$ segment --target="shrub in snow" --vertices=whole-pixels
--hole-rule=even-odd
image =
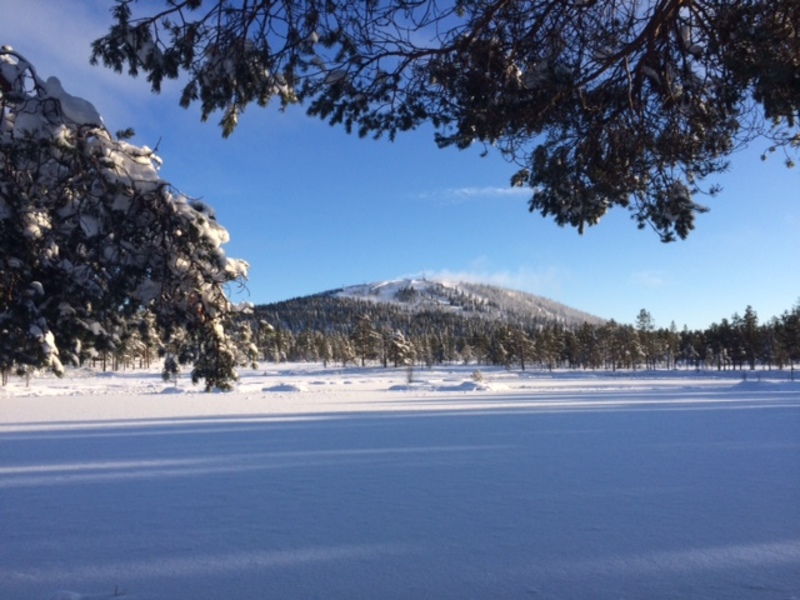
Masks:
[[[222,248],[230,237],[207,206],[182,195],[159,177],[160,159],[148,147],[137,147],[109,133],[93,104],[66,93],[57,78],[41,79],[31,64],[11,48],[0,48],[0,369],[47,367],[61,374],[63,361],[76,364],[99,354],[116,351],[130,341],[145,320],[153,320],[169,353],[167,364],[172,368],[171,356],[193,364],[192,380],[204,379],[207,389],[227,389],[234,379],[238,353],[227,332],[236,309],[225,296],[225,285],[245,279],[248,266],[244,261],[228,258]]]

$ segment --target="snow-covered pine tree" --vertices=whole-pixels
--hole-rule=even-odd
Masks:
[[[357,356],[361,361],[361,366],[364,366],[367,360],[373,360],[377,355],[377,349],[380,342],[380,335],[375,329],[368,314],[363,314],[358,319],[354,329],[351,335],[352,342]]]
[[[114,351],[129,320],[141,321],[143,312],[151,312],[167,347],[174,346],[175,355],[194,364],[193,380],[205,379],[206,388],[229,388],[236,375],[234,355],[226,330],[236,310],[225,294],[226,284],[244,281],[249,266],[244,261],[228,258],[222,248],[230,237],[208,207],[181,194],[158,176],[160,160],[150,148],[135,146],[110,134],[92,103],[66,93],[57,78],[42,79],[24,57],[7,46],[0,49],[0,369],[7,373],[13,369],[47,368],[62,374],[62,362],[79,363],[99,351]]]
[[[393,363],[394,367],[403,366],[409,366],[413,365],[416,357],[416,353],[413,344],[399,331],[395,331],[390,336],[387,350],[388,354],[387,358]]]

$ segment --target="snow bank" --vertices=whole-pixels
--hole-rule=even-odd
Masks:
[[[293,384],[280,384],[272,386],[262,388],[262,392],[303,392],[309,390],[305,386]]]

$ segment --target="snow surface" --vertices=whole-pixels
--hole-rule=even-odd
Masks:
[[[0,392],[0,596],[4,600],[79,600],[120,596],[138,599],[482,599],[487,598],[594,599],[647,598],[800,600],[800,385],[778,372],[734,373],[524,373],[485,369],[479,386],[471,379],[475,366],[415,370],[371,368],[362,369],[290,364],[246,372],[231,394],[205,394],[184,379],[164,384],[156,373],[139,371],[117,373],[71,372],[64,378],[13,379]]]

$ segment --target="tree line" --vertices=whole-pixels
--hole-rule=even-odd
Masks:
[[[800,359],[800,302],[792,309],[762,324],[751,306],[702,330],[678,329],[673,322],[669,327],[657,327],[649,312],[642,308],[633,325],[615,322],[569,324],[551,321],[510,322],[477,317],[459,318],[444,310],[411,313],[399,307],[352,301],[354,306],[335,302],[332,315],[316,309],[279,312],[256,307],[252,324],[252,341],[257,349],[259,359],[269,361],[319,361],[328,363],[393,366],[459,363],[526,369],[590,369],[594,370],[641,369],[792,369]]]
[[[379,367],[429,367],[446,364],[468,364],[478,366],[499,366],[511,369],[632,370],[679,369],[716,370],[790,369],[793,378],[795,364],[800,363],[800,303],[763,323],[751,307],[702,329],[657,327],[651,314],[642,308],[632,325],[612,321],[571,323],[553,321],[488,318],[479,314],[465,317],[442,309],[413,313],[396,304],[380,304],[340,298],[336,302],[308,303],[293,301],[279,311],[263,306],[239,315],[229,333],[231,360],[238,367],[257,368],[259,362],[320,362],[327,365]],[[103,326],[115,341],[107,346],[87,345],[87,350],[75,356],[74,365],[109,370],[148,368],[161,361],[165,381],[179,377],[182,365],[192,362],[193,345],[185,340],[165,337],[155,317],[147,311]],[[2,370],[2,384],[7,382],[11,369]],[[30,368],[16,373],[30,376]]]

